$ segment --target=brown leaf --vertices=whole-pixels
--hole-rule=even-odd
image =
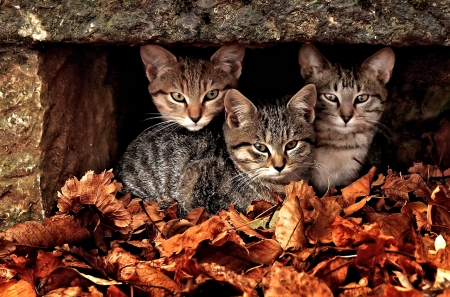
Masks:
[[[369,195],[372,182],[376,172],[376,167],[372,167],[368,173],[354,182],[348,186],[342,189],[342,194],[347,204],[343,207],[348,207],[354,204],[358,197],[364,197]]]
[[[249,225],[251,221],[249,220],[245,220],[245,217],[240,216],[240,214],[235,210],[234,205],[231,205],[228,211],[227,212],[227,216],[228,214],[231,223],[234,227],[236,231],[240,231],[252,237],[261,238],[259,239],[264,239],[266,238],[249,226]]]
[[[424,295],[419,291],[415,289],[407,289],[402,287],[390,285],[391,284],[387,284],[382,286],[379,291],[381,290],[381,292],[377,292],[375,296],[392,297],[423,297]]]
[[[347,278],[349,264],[354,260],[341,257],[335,257],[325,261],[320,262],[309,274],[318,278],[325,282],[325,284],[333,290],[336,290],[338,286],[341,286]]]
[[[83,288],[78,286],[76,287],[72,287],[55,289],[48,293],[43,296],[44,297],[101,297],[104,295],[93,286],[88,287],[87,290],[88,288],[89,293],[85,292],[83,292]]]
[[[395,239],[391,238],[387,238],[381,235],[376,238],[374,243],[364,245],[357,250],[357,256],[355,259],[355,264],[360,267],[364,267],[365,269],[369,270],[377,265],[383,267],[387,258],[385,251],[385,246],[389,246],[396,243]]]
[[[106,297],[128,297],[128,295],[121,291],[117,286],[113,285],[111,286],[109,286],[106,293]]]
[[[381,225],[381,234],[387,236],[391,236],[398,239],[402,233],[411,228],[413,219],[412,215],[410,215],[403,213],[394,213],[387,216],[382,220]]]
[[[431,205],[431,203],[428,207],[427,218],[428,222],[431,226],[432,230],[437,231],[443,229],[444,231],[448,229],[448,226],[450,226],[450,212],[445,208],[439,205]]]
[[[11,280],[6,282],[0,283],[0,297],[14,297],[23,296],[30,297],[37,296],[36,293],[32,287],[29,283],[23,280],[15,281],[16,280]]]
[[[265,239],[260,241],[246,245],[249,252],[249,259],[256,263],[269,265],[282,254],[283,250],[277,241],[270,239]]]
[[[134,285],[140,286],[140,288],[148,292],[155,288],[161,289],[162,293],[168,293],[172,294],[180,292],[180,287],[172,280],[167,276],[152,266],[152,262],[141,262],[133,266],[129,267],[133,272],[128,279],[123,279]]]
[[[54,255],[53,253],[49,252],[45,252],[41,250],[38,250],[35,271],[35,277],[38,278],[43,278],[47,276],[51,273],[58,268],[63,266],[61,258]]]
[[[66,243],[71,243],[80,242],[89,238],[90,234],[89,231],[75,222],[73,216],[61,215],[57,215],[49,218],[46,218],[42,224],[35,221],[29,221],[18,224],[5,231],[6,236],[12,238],[13,241],[20,245],[47,248],[52,247]]]
[[[372,197],[370,196],[368,196],[357,202],[343,209],[345,216],[348,216],[358,211],[364,207],[368,201],[370,201]]]
[[[276,266],[271,266],[269,271],[263,279],[261,283],[264,294],[265,297],[292,296],[299,297],[332,297],[333,295],[331,291],[327,285],[319,279],[304,272],[298,273],[293,267],[285,266],[278,267]]]
[[[443,176],[442,172],[438,167],[430,165],[425,165],[421,162],[414,162],[412,168],[411,166],[408,170],[409,173],[416,173],[420,175],[423,179],[427,180],[431,177],[439,177]]]
[[[229,270],[225,267],[221,266],[216,263],[204,263],[197,265],[197,269],[203,271],[209,276],[213,277],[217,281],[222,282],[221,286],[218,288],[224,296],[241,296],[257,297],[258,295],[254,288],[257,287],[258,283],[261,278],[256,279],[251,276],[247,275],[241,275],[233,271]],[[243,292],[245,292],[245,294],[240,293],[224,292],[224,286],[223,281],[234,286],[234,287]],[[206,281],[211,281],[206,277],[201,278],[202,274],[201,276],[196,278],[196,283],[199,284],[203,283]],[[212,290],[213,292],[217,292],[217,290]]]
[[[125,280],[132,276],[128,276],[129,272],[126,268],[129,267],[134,267],[136,263],[142,260],[139,257],[128,252],[119,246],[114,246],[110,252],[105,258],[105,262],[116,268],[116,272],[117,278]]]
[[[314,244],[320,241],[322,243],[329,243],[333,240],[332,235],[331,228],[331,224],[339,214],[341,210],[341,206],[331,197],[324,198],[320,199],[316,197],[311,201],[317,214],[317,217],[314,222],[313,225],[307,228],[306,233],[310,242]]]
[[[432,204],[436,204],[441,206],[450,211],[450,194],[449,196],[446,190],[442,185],[438,185],[433,191],[431,195],[431,199],[432,199],[434,203]]]
[[[260,215],[264,214],[266,211],[274,206],[274,204],[263,200],[259,200],[257,201],[252,201],[250,205],[247,209],[247,217],[251,219],[254,219]]]
[[[300,198],[297,193],[303,194],[302,188],[310,187],[302,181],[297,183],[293,182],[286,186],[286,198],[278,214],[278,220],[275,224],[275,238],[284,250],[297,250],[301,248],[305,248],[307,244],[305,234],[305,224],[303,220],[303,212],[300,203],[301,196]]]
[[[168,222],[167,223],[161,231],[162,233],[166,239],[171,237],[175,235],[184,233],[187,229],[195,225],[186,220],[182,219],[182,220],[177,219],[173,219]]]
[[[60,288],[50,291],[42,297],[85,297],[81,294],[83,294],[83,289],[80,287],[69,287],[65,288]]]
[[[190,211],[184,218],[184,219],[188,221],[194,225],[197,225],[202,223],[208,220],[209,216],[204,207],[199,207]]]
[[[208,220],[199,225],[194,226],[188,229],[185,233],[176,235],[172,237],[167,240],[157,240],[155,246],[159,250],[162,257],[167,257],[175,253],[178,253],[187,248],[195,248],[200,242],[208,239],[212,240],[226,228],[228,227],[226,223],[221,220],[219,216],[213,216]]]
[[[111,170],[105,171],[100,174],[94,174],[93,171],[89,171],[78,181],[75,177],[68,180],[58,194],[58,207],[61,213],[66,213],[73,212],[77,213],[87,205],[95,205],[103,215],[107,221],[111,221],[116,227],[127,227],[131,222],[131,216],[128,210],[124,207],[122,202],[115,197],[117,192],[121,190],[121,184],[116,181],[111,181],[114,176]]]
[[[0,282],[4,281],[8,281],[9,280],[15,276],[17,272],[13,269],[7,268],[6,265],[2,264],[0,264]]]
[[[231,241],[228,241],[223,244],[219,246],[216,246],[208,244],[204,244],[200,245],[197,249],[194,257],[198,262],[199,264],[206,263],[215,263],[226,268],[227,270],[234,271],[240,273],[249,269],[255,266],[255,262],[253,262],[250,256],[249,251],[247,248],[235,242]],[[259,263],[260,261],[256,262]]]
[[[417,174],[412,174],[406,179],[401,178],[391,173],[387,176],[385,184],[381,188],[389,198],[393,199],[394,201],[399,200],[403,200],[408,201],[409,197],[408,193],[414,192],[415,196],[421,197],[428,201],[431,193],[421,177]]]
[[[366,242],[370,242],[380,234],[380,230],[377,224],[367,226],[366,230],[351,220],[347,219],[337,216],[332,224],[331,223],[332,239],[336,246],[341,247],[360,244]]]
[[[425,230],[429,231],[431,226],[430,225],[427,220],[427,216],[426,214],[428,207],[427,205],[421,202],[410,202],[412,203],[408,203],[403,207],[402,212],[407,211],[409,208],[414,215],[416,220],[417,227],[417,230]]]

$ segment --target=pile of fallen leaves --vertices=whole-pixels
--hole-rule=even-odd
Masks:
[[[286,199],[274,195],[279,204],[256,201],[249,207],[246,215],[237,212],[231,204],[229,210],[210,217],[202,208],[194,209],[183,219],[177,219],[177,203],[162,211],[157,203],[133,199],[128,195],[117,197],[122,185],[114,180],[111,171],[96,174],[89,172],[80,180],[73,178],[67,181],[58,196],[58,213],[40,223],[31,221],[19,224],[0,234],[0,296],[282,296],[450,296],[450,247],[446,243],[450,241],[450,169],[443,172],[437,168],[416,163],[406,176],[389,171],[386,176],[376,173],[375,167],[363,177],[344,189],[327,193],[324,197],[318,198],[310,186],[302,182],[292,183],[286,187]]]

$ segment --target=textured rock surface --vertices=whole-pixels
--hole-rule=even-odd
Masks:
[[[20,221],[41,219],[55,207],[56,194],[67,178],[84,174],[88,170],[103,170],[108,168],[117,153],[117,129],[112,85],[107,81],[107,52],[96,48],[57,48],[43,51],[15,48],[2,48],[0,55],[0,231]]]
[[[324,1],[308,0],[304,1],[290,0],[275,1],[265,0],[197,0],[145,0],[141,1],[121,0],[96,0],[92,1],[78,0],[69,1],[41,0],[32,1],[22,0],[5,0],[0,2],[0,43],[21,42],[55,42],[86,43],[99,42],[129,44],[149,42],[172,43],[219,43],[237,40],[241,42],[255,44],[271,42],[304,41],[309,40],[327,43],[355,43],[399,45],[431,44],[450,45],[450,6],[448,0],[342,0]]]
[[[40,175],[41,152],[39,148],[43,129],[43,122],[44,110],[40,103],[40,98],[42,83],[38,73],[41,62],[40,55],[34,51],[9,47],[1,50],[0,55],[0,229],[6,228],[19,221],[42,218],[43,208],[40,191]]]

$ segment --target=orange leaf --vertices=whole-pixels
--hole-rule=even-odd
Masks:
[[[304,272],[297,272],[294,267],[286,266],[276,267],[278,266],[272,266],[267,274],[262,280],[262,287],[265,297],[291,296],[314,297],[320,296],[321,297],[332,297],[333,295],[328,286],[321,280]]]
[[[11,281],[0,283],[0,297],[13,297],[24,296],[28,297],[37,296],[35,291],[33,289],[29,283],[23,280],[15,281],[16,280],[11,280]]]
[[[35,221],[29,221],[18,224],[5,231],[5,234],[18,244],[26,246],[32,246],[36,247],[47,248],[69,243],[80,242],[90,237],[89,231],[75,222],[73,216],[61,215],[57,215],[49,218],[46,218],[42,224]]]
[[[117,192],[121,190],[121,184],[116,181],[111,181],[114,176],[111,170],[105,171],[100,174],[94,174],[93,171],[89,171],[78,181],[75,177],[68,180],[58,194],[58,207],[61,213],[73,212],[77,213],[86,205],[95,205],[107,220],[112,221],[116,227],[127,227],[131,222],[131,216],[127,209],[124,207],[122,202],[115,197]]]
[[[178,253],[187,248],[195,248],[200,242],[208,239],[212,240],[226,228],[229,226],[224,222],[217,216],[213,216],[208,220],[199,225],[194,226],[185,231],[183,234],[178,234],[166,240],[160,241],[156,241],[156,248],[159,250],[162,257],[167,257],[175,253]]]
[[[58,268],[63,266],[61,258],[55,256],[53,253],[49,252],[45,252],[41,250],[38,250],[35,271],[35,277],[38,278],[43,278],[47,276],[51,273]]]
[[[138,286],[142,289],[148,292],[150,290],[154,287],[162,289],[162,292],[173,294],[173,293],[177,293],[181,290],[179,286],[171,279],[167,276],[152,266],[153,264],[150,262],[142,262],[135,264],[137,265],[129,268],[135,272],[130,275],[130,279],[125,279],[130,283]]]
[[[335,245],[340,247],[359,244],[365,242],[371,241],[379,236],[380,230],[377,224],[369,225],[365,230],[360,226],[351,220],[347,219],[337,216],[331,226],[333,242],[335,243]]]
[[[320,199],[316,197],[311,201],[316,212],[318,214],[312,226],[308,227],[306,234],[308,238],[311,243],[318,243],[316,242],[328,243],[332,241],[331,224],[339,214],[341,210],[341,206],[331,197],[324,198]]]
[[[278,242],[274,240],[270,239],[265,239],[260,241],[246,245],[249,252],[249,259],[256,263],[269,265],[282,254],[283,251]]]
[[[346,202],[345,208],[355,203],[355,202],[358,197],[364,197],[369,195],[372,181],[375,175],[376,171],[376,167],[372,167],[368,173],[348,186],[342,189],[342,195]]]
[[[199,207],[190,211],[184,218],[186,220],[190,222],[194,225],[197,225],[202,223],[207,220],[208,220],[209,216],[204,207]]]
[[[264,239],[266,238],[249,226],[250,221],[245,221],[243,217],[242,218],[236,210],[235,211],[234,205],[231,205],[227,214],[229,216],[231,223],[234,227],[236,231],[241,231],[250,236],[253,236],[260,239]]]
[[[296,250],[306,247],[307,244],[305,235],[304,224],[304,218],[300,200],[302,198],[297,195],[297,193],[302,194],[308,190],[302,191],[302,188],[310,187],[302,181],[297,183],[292,183],[286,187],[286,198],[278,214],[278,219],[275,225],[275,236],[281,247],[285,250],[291,249]]]

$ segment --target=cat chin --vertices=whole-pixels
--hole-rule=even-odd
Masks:
[[[189,123],[188,124],[184,123],[179,123],[179,124],[187,129],[187,130],[192,131],[198,131],[204,128],[207,124],[208,123],[204,123],[198,124],[200,123],[195,124]]]
[[[198,131],[202,129],[202,127],[203,129],[205,125],[195,125],[185,126],[184,124],[184,127],[190,131]]]

